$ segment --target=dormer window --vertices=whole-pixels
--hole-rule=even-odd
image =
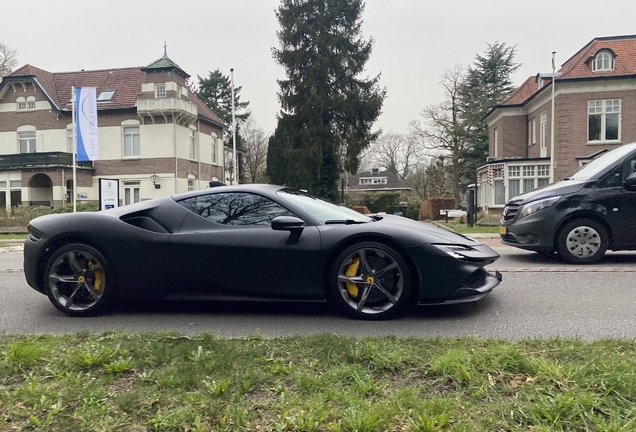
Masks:
[[[34,96],[30,96],[25,99],[24,97],[18,97],[16,100],[17,106],[17,110],[21,111],[28,110],[35,110],[36,108],[36,101]]]
[[[116,92],[116,90],[103,90],[99,95],[97,99],[97,102],[111,102]]]
[[[166,98],[166,88],[165,84],[160,84],[162,85],[156,85],[155,88],[155,98]]]
[[[606,50],[602,50],[597,53],[594,58],[592,62],[592,70],[595,72],[606,71],[610,71],[614,70],[614,57],[612,53]]]

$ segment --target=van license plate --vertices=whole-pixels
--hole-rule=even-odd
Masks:
[[[507,233],[507,227],[503,226],[500,226],[499,229],[499,234],[502,235],[506,235]]]

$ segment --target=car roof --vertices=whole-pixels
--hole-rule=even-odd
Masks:
[[[177,201],[214,192],[214,193],[221,192],[242,192],[261,193],[266,195],[273,194],[278,190],[286,188],[285,186],[266,184],[241,184],[239,185],[215,185],[214,187],[173,195],[172,198]]]

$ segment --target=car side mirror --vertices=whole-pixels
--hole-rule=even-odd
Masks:
[[[634,172],[627,176],[627,177],[623,182],[623,188],[628,191],[636,191],[636,172]]]
[[[290,235],[286,243],[288,245],[297,243],[299,238],[301,234],[304,229],[305,222],[301,219],[296,217],[290,216],[279,216],[271,220],[271,226],[273,230],[282,231],[289,231]]]

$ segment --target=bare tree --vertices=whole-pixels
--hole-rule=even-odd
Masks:
[[[13,68],[17,66],[18,62],[17,55],[18,57],[18,51],[12,48],[3,41],[5,40],[0,40],[0,78],[9,75],[13,70]]]
[[[461,65],[452,69],[446,70],[440,82],[445,91],[445,100],[441,104],[428,106],[421,113],[422,121],[414,120],[409,125],[411,132],[424,148],[448,155],[451,160],[453,196],[459,206],[461,196],[460,179],[460,164],[462,156],[469,145],[469,133],[462,119],[460,108],[460,90],[465,78],[465,71]]]
[[[260,126],[250,117],[242,123],[241,132],[241,136],[243,140],[243,167],[244,181],[248,183],[264,183],[267,181],[266,172],[266,165],[269,137],[265,130]]]
[[[368,167],[372,168],[379,167],[391,172],[403,181],[415,170],[420,163],[422,158],[419,143],[402,134],[392,133],[387,133],[381,135],[365,152],[363,156],[363,164]]]

